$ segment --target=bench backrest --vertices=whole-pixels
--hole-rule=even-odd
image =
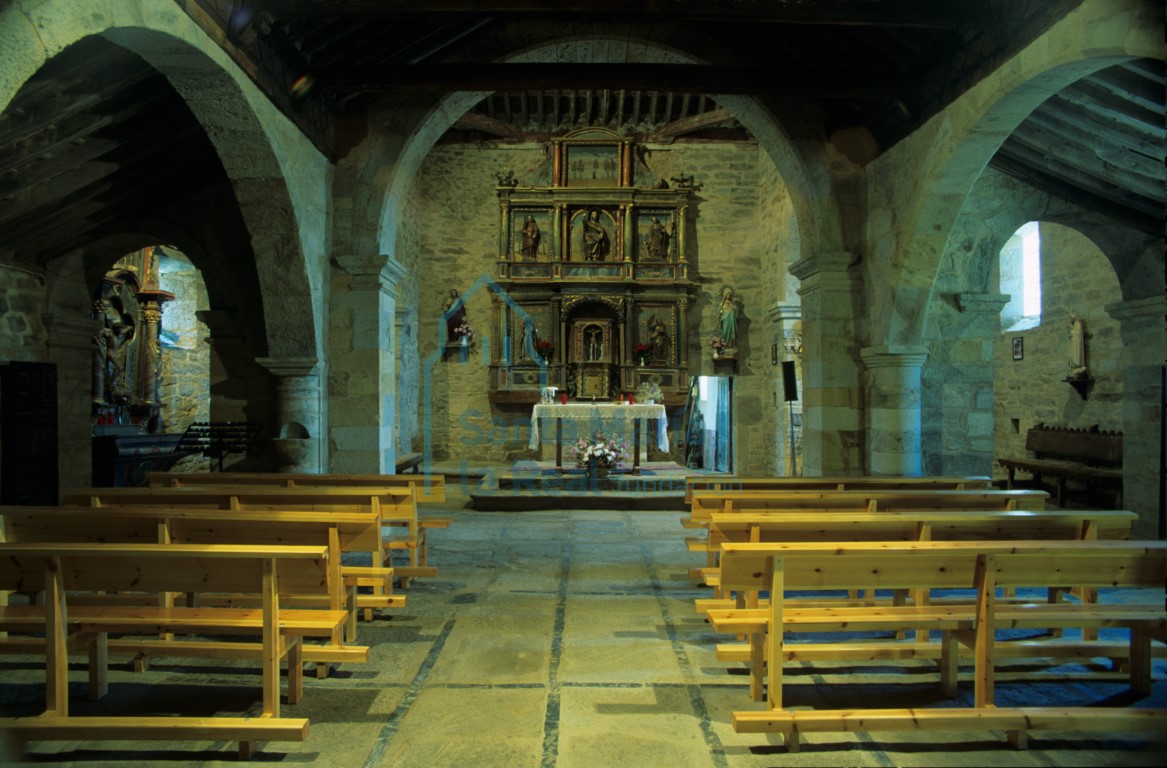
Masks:
[[[1103,510],[1095,511],[1054,509],[992,512],[924,512],[916,511],[861,513],[780,512],[714,513],[710,516],[709,544],[714,547],[727,542],[759,541],[764,542],[852,541],[975,540],[1024,540],[1127,539],[1130,535],[1137,513],[1123,510]]]
[[[381,532],[376,512],[323,512],[281,511],[261,512],[192,508],[156,508],[148,506],[101,507],[99,512],[87,507],[0,507],[1,518],[0,541],[31,543],[35,542],[204,543],[318,545],[328,543],[331,530],[336,530],[338,547],[343,551],[374,551]]]
[[[691,503],[693,491],[716,490],[743,491],[748,490],[817,490],[822,491],[841,490],[971,490],[992,488],[992,479],[987,476],[908,477],[904,476],[835,476],[813,477],[742,477],[736,476],[707,475],[686,477],[685,502]]]
[[[1167,541],[1076,541],[1056,542],[1034,541],[969,541],[947,542],[931,541],[902,543],[730,543],[722,546],[721,587],[728,590],[770,590],[776,561],[779,565],[784,589],[905,589],[928,588],[947,589],[974,588],[978,555],[994,555],[999,567],[995,578],[999,586],[1086,587],[1133,586],[1163,588],[1167,573]]]
[[[714,512],[781,510],[795,510],[888,511],[925,510],[982,511],[1021,509],[1043,510],[1049,493],[1032,490],[916,490],[894,491],[747,491],[694,491],[690,509],[693,520],[704,520]]]
[[[422,503],[445,502],[445,477],[441,475],[320,474],[252,472],[220,472],[216,473],[196,472],[147,472],[146,477],[149,487],[246,485],[288,487],[323,487],[356,488],[409,486],[417,492],[417,501]]]
[[[329,594],[329,575],[325,547],[223,545],[98,544],[52,542],[44,544],[0,543],[0,589],[28,591],[45,590],[47,570],[57,561],[65,590],[88,591],[165,592],[264,592],[265,569],[271,567],[275,573],[275,592],[279,594]]]
[[[157,507],[200,506],[210,508],[246,510],[325,511],[362,511],[378,508],[386,519],[416,519],[416,507],[413,490],[404,486],[360,488],[293,488],[230,486],[191,486],[158,488],[139,487],[129,488],[87,488],[63,489],[60,493],[60,504],[88,506],[122,506],[146,504]]]
[[[1053,427],[1041,425],[1028,429],[1026,439],[1026,448],[1038,458],[1070,459],[1090,464],[1105,465],[1122,465],[1122,433]]]

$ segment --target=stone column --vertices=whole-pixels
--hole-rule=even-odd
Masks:
[[[92,483],[91,465],[93,424],[91,384],[92,339],[102,326],[99,320],[84,319],[62,314],[46,314],[43,319],[48,335],[47,344],[49,361],[57,366],[58,439],[58,478],[62,487],[82,487]]]
[[[792,265],[789,270],[799,281],[802,312],[803,362],[803,474],[807,476],[837,475],[857,475],[863,473],[863,434],[858,365],[853,350],[856,328],[854,310],[861,281],[848,270],[854,258],[849,253],[840,251],[813,255]]]
[[[333,273],[330,313],[331,327],[329,384],[330,464],[332,471],[340,473],[391,474],[395,471],[396,451],[394,437],[397,379],[394,339],[396,324],[397,285],[404,276],[404,270],[396,261],[385,255],[362,256],[349,255],[334,258],[343,271]]]
[[[941,337],[929,345],[929,359],[922,375],[922,422],[924,475],[992,475],[995,451],[994,380],[994,344],[998,332],[1000,313],[1010,298],[1004,294],[964,292],[955,295],[956,311],[949,310],[936,314]]]
[[[255,360],[277,378],[275,390],[275,410],[278,427],[273,438],[278,471],[290,473],[320,473],[325,466],[321,458],[322,448],[320,436],[322,396],[316,358],[304,357],[259,358]]]
[[[917,476],[922,475],[921,428],[921,370],[929,354],[924,346],[907,346],[897,347],[879,346],[862,349],[860,355],[867,369],[869,384],[868,405],[869,419],[868,444],[868,464],[871,474]]]
[[[1164,318],[1167,313],[1167,297],[1156,297],[1114,303],[1104,307],[1107,313],[1120,323],[1123,355],[1123,507],[1139,514],[1134,531],[1135,538],[1153,538],[1158,536],[1158,500],[1161,480],[1158,473],[1160,450],[1160,423],[1164,416],[1162,404],[1162,371],[1167,354],[1167,336],[1164,332]]]
[[[801,440],[803,409],[801,398],[792,402],[786,402],[783,369],[779,366],[774,368],[773,396],[777,412],[774,428],[775,464],[771,471],[780,476],[799,476],[799,454],[798,445]],[[801,377],[801,349],[799,325],[801,318],[801,304],[779,304],[771,305],[768,311],[769,320],[772,325],[771,342],[778,345],[780,360],[794,360],[797,376]],[[793,440],[791,426],[794,421]]]
[[[161,346],[160,333],[164,302],[175,299],[175,294],[159,290],[143,290],[138,293],[139,307],[144,335],[143,342],[140,346],[138,373],[138,398],[145,406],[156,407],[160,405]]]

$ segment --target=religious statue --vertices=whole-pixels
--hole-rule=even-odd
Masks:
[[[584,222],[583,237],[585,249],[585,261],[603,261],[609,247],[609,235],[600,221],[598,210],[591,210]]]
[[[597,361],[601,360],[602,352],[601,334],[599,329],[593,327],[588,330],[587,349],[587,361]]]
[[[647,236],[646,248],[648,260],[658,261],[667,260],[669,235],[662,224],[660,222],[659,217],[654,217]]]
[[[725,346],[731,348],[736,346],[737,320],[737,312],[734,293],[732,287],[726,286],[723,290],[718,312],[720,327],[720,336]]]
[[[521,250],[521,254],[524,261],[533,261],[537,260],[538,252],[538,245],[540,238],[540,231],[537,223],[533,215],[528,215],[521,230],[522,241]]]
[[[686,468],[693,469],[699,469],[703,467],[705,430],[703,413],[697,409],[693,414],[687,429],[686,440]]]
[[[1071,313],[1068,329],[1068,378],[1075,379],[1082,379],[1088,376],[1086,364],[1085,333],[1083,320],[1075,313]]]
[[[663,360],[667,361],[669,358],[669,336],[667,326],[664,320],[654,313],[650,318],[648,322],[648,327],[650,332],[652,344],[652,358],[655,360]]]
[[[452,345],[460,335],[456,330],[465,323],[466,311],[463,301],[456,289],[450,289],[449,294],[444,303],[443,312],[447,330],[446,341]]]

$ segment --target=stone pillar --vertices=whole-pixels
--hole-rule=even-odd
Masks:
[[[330,461],[332,471],[342,473],[390,474],[395,471],[396,449],[394,434],[397,382],[395,347],[397,285],[404,276],[404,269],[394,260],[384,255],[336,257],[335,261],[343,271],[334,273],[332,283],[329,387]]]
[[[48,335],[47,341],[48,359],[57,366],[58,439],[58,478],[62,487],[84,487],[92,484],[91,466],[93,423],[91,385],[92,340],[102,327],[101,321],[91,319],[79,319],[71,315],[46,314],[43,319]]]
[[[138,398],[144,405],[155,407],[160,405],[161,348],[160,333],[164,302],[175,299],[175,294],[159,290],[143,290],[138,293],[139,307],[144,335],[143,342],[139,348]]]
[[[955,294],[956,311],[948,310],[937,314],[940,338],[929,345],[929,360],[922,373],[922,421],[923,471],[925,475],[992,475],[995,455],[995,391],[994,344],[997,337],[1000,314],[1010,297],[997,293],[966,293]]]
[[[861,281],[848,270],[854,258],[849,253],[840,251],[813,255],[792,265],[789,270],[799,281],[802,312],[803,364],[803,474],[807,476],[838,475],[857,475],[863,473],[863,430],[858,366],[853,349],[856,333],[855,306]]]
[[[1123,355],[1123,507],[1139,514],[1134,531],[1135,538],[1158,538],[1158,502],[1161,479],[1158,472],[1160,452],[1160,425],[1163,418],[1161,383],[1162,369],[1167,358],[1167,336],[1164,332],[1164,318],[1167,313],[1167,297],[1159,296],[1106,305],[1103,309],[1120,324]]]
[[[867,369],[869,385],[868,406],[869,417],[868,444],[868,465],[871,474],[917,476],[922,475],[921,429],[921,370],[929,354],[924,346],[909,346],[897,347],[879,346],[862,349],[860,355]]]
[[[802,398],[792,402],[786,401],[783,370],[780,365],[774,369],[773,396],[778,411],[774,426],[775,466],[771,469],[777,476],[800,476],[800,451],[798,447],[801,441],[803,411]],[[782,361],[795,361],[796,378],[801,378],[801,333],[799,325],[801,318],[801,304],[780,304],[771,305],[767,314],[774,329],[770,335],[773,344],[777,344]]]
[[[322,395],[316,358],[304,357],[259,358],[255,360],[277,378],[275,390],[275,410],[278,427],[272,440],[275,451],[278,471],[290,473],[320,473],[325,466],[322,460],[322,442],[320,438]]]

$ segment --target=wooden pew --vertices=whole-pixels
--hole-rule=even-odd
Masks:
[[[689,515],[681,520],[684,527],[705,530],[705,536],[687,541],[691,549],[703,540],[707,542],[710,515],[715,512],[777,512],[782,511],[859,512],[877,513],[891,511],[978,511],[1035,510],[1044,509],[1048,494],[1043,491],[1019,490],[895,490],[816,491],[812,490],[764,491],[694,490]],[[717,565],[717,551],[707,547],[707,568]],[[699,568],[690,573],[695,578],[702,577]]]
[[[1096,511],[1053,509],[993,512],[906,511],[821,514],[817,512],[712,513],[710,524],[710,546],[720,547],[727,543],[759,542],[763,543],[993,540],[1117,540],[1129,538],[1137,514],[1131,511],[1103,510]],[[895,644],[896,652],[917,657],[935,657],[938,650],[934,644],[927,643],[927,632],[917,633],[917,644],[909,650],[902,644]],[[749,661],[749,644],[718,645],[718,659],[728,661]],[[734,600],[722,597],[695,601],[698,612],[735,608]],[[711,586],[720,586],[720,569],[710,568],[704,574],[705,583]],[[737,603],[751,608],[759,605],[756,593],[739,594]],[[927,592],[918,591],[911,597],[917,605],[928,604]],[[1092,602],[1096,597],[1093,590],[1077,590],[1080,599]],[[902,605],[905,595],[900,594],[895,602]],[[1050,599],[1058,599],[1062,593],[1055,592]]]
[[[288,703],[297,703],[302,695],[302,636],[331,637],[345,621],[345,612],[325,609],[286,609],[282,604],[283,595],[328,591],[330,572],[326,547],[223,545],[87,544],[54,542],[43,544],[0,544],[0,589],[44,592],[44,605],[0,605],[0,629],[15,633],[43,633],[42,647],[46,662],[45,711],[38,717],[0,718],[0,730],[21,743],[29,741],[88,739],[176,740],[183,739],[239,741],[241,756],[249,756],[258,740],[302,741],[307,737],[307,719],[280,717],[280,659],[288,659]],[[69,713],[68,657],[72,648],[89,648],[92,695],[104,694],[107,633],[152,633],[160,632],[259,636],[261,641],[250,657],[261,660],[263,712],[260,717],[74,716]],[[156,606],[72,605],[73,591],[134,591],[152,594],[195,591],[254,592],[262,594],[261,609]]]
[[[736,590],[769,590],[771,597],[760,626],[782,630],[755,633],[752,648],[759,669],[765,666],[768,710],[734,712],[733,725],[738,732],[775,732],[784,734],[791,751],[797,750],[799,734],[810,731],[1001,728],[1010,732],[1010,742],[1023,748],[1028,729],[1120,729],[1161,727],[1167,711],[1078,707],[995,708],[994,703],[994,662],[1002,646],[995,639],[995,629],[1070,627],[1129,627],[1130,683],[1135,694],[1147,696],[1151,685],[1151,641],[1167,642],[1167,621],[1163,591],[1167,573],[1167,543],[1139,541],[997,542],[967,541],[946,542],[928,541],[907,543],[882,542],[777,544],[751,543],[723,545],[722,584]],[[863,709],[796,711],[783,709],[782,660],[798,658],[796,646],[784,646],[785,631],[853,631],[866,629],[923,629],[943,631],[940,662],[941,690],[954,696],[957,682],[958,643],[974,649],[974,707],[899,710]],[[883,589],[976,589],[976,601],[968,605],[821,608],[786,608],[784,596],[789,589],[844,590],[873,583]],[[998,601],[996,589],[1031,587],[1066,588],[1083,585],[1092,588],[1149,588],[1155,590],[1150,603],[1017,604]],[[757,630],[759,610],[709,617],[719,631]],[[1022,645],[1028,656],[1057,656],[1068,649],[1065,641],[1037,641]],[[751,679],[751,690],[764,682]]]
[[[405,484],[417,489],[417,503],[440,503],[446,501],[444,475],[399,474],[393,475],[363,474],[320,474],[253,472],[147,472],[146,477],[149,487],[162,487],[196,485],[209,485],[213,486],[243,484],[250,485],[294,487],[343,487],[347,488],[392,487]]]
[[[407,550],[410,565],[395,567],[395,574],[405,584],[409,578],[435,576],[438,570],[428,565],[424,533],[420,527],[414,490],[404,485],[360,488],[312,487],[281,488],[265,486],[228,485],[155,488],[89,488],[63,489],[59,496],[61,504],[93,506],[147,504],[158,507],[198,506],[212,508],[260,511],[365,511],[373,508],[381,517],[382,526],[403,528],[406,537],[386,536],[372,552],[374,566],[390,565],[388,551],[398,548]]]
[[[355,643],[358,608],[400,608],[406,605],[406,596],[392,594],[393,568],[343,565],[342,552],[374,550],[380,533],[376,511],[265,511],[257,512],[197,508],[158,508],[143,506],[104,506],[99,513],[88,507],[0,506],[0,540],[21,543],[65,541],[76,542],[211,544],[272,544],[326,546],[329,552],[330,582],[337,590],[331,594],[289,595],[284,604],[324,606],[349,613],[344,640]],[[309,646],[305,651],[305,660],[323,665],[332,662],[362,660],[342,647],[338,636],[329,647]],[[153,655],[171,655],[169,647],[136,641],[116,649],[144,658]],[[386,592],[381,595],[357,595],[358,586],[381,586]]]
[[[993,487],[991,478],[987,476],[831,476],[809,477],[771,477],[716,475],[697,475],[687,477],[685,483],[685,504],[691,503],[693,491],[715,490],[750,491],[789,490],[849,491],[854,490],[987,490]]]

